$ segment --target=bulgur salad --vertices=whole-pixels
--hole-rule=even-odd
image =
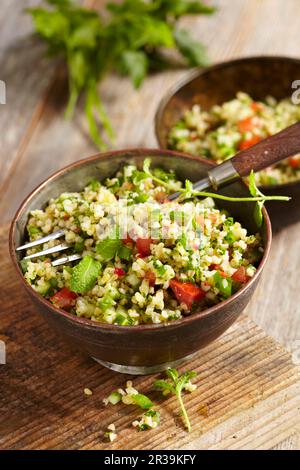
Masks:
[[[239,91],[234,99],[219,105],[215,105],[208,111],[202,110],[200,105],[196,104],[184,113],[183,117],[171,130],[168,137],[168,144],[169,148],[208,158],[220,163],[232,157],[240,150],[247,149],[261,140],[278,132],[300,120],[300,106],[292,103],[290,99],[285,99],[278,101],[272,97],[266,97],[265,101],[256,101],[247,94]],[[289,158],[277,164],[259,172],[255,176],[256,182],[259,186],[283,184],[300,179],[300,154]]]
[[[253,276],[263,253],[263,244],[259,234],[248,234],[246,229],[223,210],[219,210],[211,197],[197,198],[186,190],[186,199],[169,202],[165,199],[171,192],[182,190],[183,186],[174,173],[157,168],[149,170],[149,161],[141,171],[131,164],[124,166],[115,176],[104,181],[93,180],[80,192],[64,193],[55,199],[51,199],[45,208],[31,211],[26,230],[31,242],[59,229],[65,229],[65,239],[73,252],[82,254],[82,259],[74,265],[52,266],[50,258],[45,257],[21,261],[25,279],[32,288],[55,305],[76,315],[101,322],[120,325],[134,325],[152,323],[166,323],[218,303],[232,295]],[[43,250],[61,242],[56,239],[42,245]],[[27,256],[41,250],[40,246],[27,249]],[[191,183],[186,181],[186,187],[190,188]]]

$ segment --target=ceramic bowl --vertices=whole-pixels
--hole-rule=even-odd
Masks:
[[[200,104],[203,109],[208,110],[214,105],[233,99],[239,90],[247,93],[256,100],[263,100],[270,95],[279,100],[284,98],[291,97],[295,90],[292,86],[293,81],[300,80],[300,60],[286,57],[260,56],[233,60],[214,65],[205,69],[195,70],[184,79],[169,90],[161,102],[156,113],[155,124],[156,135],[160,148],[168,149],[167,137],[171,128],[182,116],[184,112],[195,104]],[[291,196],[292,200],[288,204],[284,202],[270,202],[267,206],[270,217],[275,226],[279,228],[300,219],[300,181],[274,186],[263,186],[262,190],[265,194]]]
[[[54,198],[67,191],[80,191],[93,178],[103,179],[114,174],[124,163],[134,163],[141,167],[145,157],[150,156],[152,160],[152,165],[175,170],[180,178],[188,178],[194,181],[203,177],[210,166],[208,162],[191,156],[164,150],[135,149],[110,152],[96,155],[72,164],[51,176],[34,190],[21,205],[16,214],[12,223],[10,233],[10,253],[17,275],[39,312],[55,331],[61,335],[78,349],[82,350],[105,366],[117,371],[134,374],[142,374],[153,373],[182,362],[217,338],[229,328],[242,312],[252,296],[260,277],[268,256],[271,242],[271,225],[265,209],[263,215],[265,219],[261,228],[256,227],[253,215],[254,204],[250,202],[244,204],[228,203],[219,205],[227,210],[247,228],[250,233],[262,232],[264,246],[264,255],[253,278],[242,288],[230,298],[212,307],[168,324],[155,324],[132,326],[121,326],[105,324],[76,316],[56,307],[33,290],[25,281],[19,264],[20,258],[14,249],[26,241],[25,229],[30,211],[45,206],[50,198]],[[248,190],[241,181],[221,190],[224,195],[248,195]]]

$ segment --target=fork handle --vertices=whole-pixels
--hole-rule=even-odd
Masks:
[[[272,136],[267,138],[247,149],[241,151],[231,159],[233,166],[240,176],[248,176],[253,169],[256,172],[276,163],[286,158],[294,155],[300,152],[300,122],[295,124]]]
[[[278,133],[265,139],[249,148],[241,151],[232,158],[217,166],[208,172],[209,183],[216,189],[221,186],[227,184],[241,177],[248,176],[252,170],[256,172],[300,152],[300,121]]]

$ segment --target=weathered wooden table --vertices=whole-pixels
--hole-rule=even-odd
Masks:
[[[1,144],[0,149],[0,213],[2,244],[3,251],[7,232],[4,227],[10,220],[20,202],[29,191],[52,172],[65,165],[97,151],[89,139],[83,114],[79,109],[73,122],[64,120],[63,111],[66,100],[67,85],[64,71],[58,63],[46,61],[43,57],[44,47],[29,36],[32,27],[30,18],[23,14],[24,7],[39,4],[40,0],[2,0],[0,15],[0,79],[7,83],[7,105],[0,105]],[[215,0],[219,11],[212,17],[185,20],[193,29],[196,36],[208,45],[211,61],[220,61],[235,57],[263,54],[276,54],[299,56],[299,0]],[[276,233],[269,262],[259,286],[246,313],[270,335],[286,347],[295,350],[293,358],[297,358],[300,345],[300,303],[299,274],[300,258],[299,235],[300,224],[296,224]],[[145,146],[156,146],[153,128],[153,119],[156,108],[165,91],[187,72],[181,70],[152,75],[139,91],[134,91],[128,80],[113,76],[102,84],[100,91],[117,133],[117,138],[113,148]],[[4,411],[11,410],[9,404],[9,393],[15,393],[16,404],[21,408],[20,415],[8,416],[0,425],[3,447],[32,447],[37,440],[30,441],[30,435],[24,440],[16,435],[18,426],[26,421],[26,400],[22,401],[19,386],[25,376],[29,377],[32,371],[37,371],[40,364],[33,365],[31,358],[22,368],[20,363],[15,364],[18,376],[14,378],[14,368],[7,372],[0,364],[0,387],[1,374],[5,374],[6,393],[2,392],[1,417],[5,416]],[[300,404],[293,398],[289,403],[293,412],[272,415],[274,419],[279,416],[296,416],[295,426],[292,433],[283,432],[279,439],[270,438],[260,445],[256,439],[255,426],[247,414],[238,416],[248,424],[246,441],[237,441],[234,447],[243,446],[269,447],[274,445],[293,448],[297,447],[296,429],[300,424],[296,414]],[[6,286],[5,309],[0,317],[0,335],[6,335],[5,328],[10,314],[22,313],[22,295],[13,303],[13,286],[6,283],[11,279],[2,279],[1,285]],[[225,432],[223,441],[212,434],[191,441],[202,447],[230,448],[232,442]],[[65,441],[55,438],[47,446],[96,447],[93,440],[73,441],[69,435]],[[9,324],[13,352],[17,347],[16,342],[20,337],[16,325],[21,324],[26,329],[26,314],[14,324]],[[37,397],[28,404],[28,413],[38,413],[38,418],[42,418],[43,414]],[[0,276],[13,276],[2,251]],[[58,418],[63,411],[62,402],[53,400],[53,406],[59,406]],[[84,367],[97,373],[101,368],[87,363]],[[114,374],[100,372],[105,379],[115,381]],[[188,441],[183,435],[181,443],[183,447],[189,446]],[[271,383],[275,391],[277,383],[284,383],[278,378]],[[291,359],[285,356],[287,371],[291,366]],[[242,333],[248,323],[239,323]],[[24,300],[24,312],[28,311],[28,303]],[[296,377],[295,366],[290,375]],[[45,410],[50,413],[51,401]],[[156,445],[167,446],[164,440]],[[47,448],[44,440],[40,447]],[[33,327],[30,319],[27,328]],[[79,358],[74,364],[81,365]],[[213,425],[208,423],[207,431]],[[5,308],[2,302],[0,311]],[[142,444],[137,439],[137,446]]]

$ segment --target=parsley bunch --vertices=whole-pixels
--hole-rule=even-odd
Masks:
[[[72,117],[81,92],[85,94],[85,113],[88,121],[91,137],[99,148],[105,147],[101,134],[99,124],[104,128],[110,140],[115,136],[97,90],[97,85],[109,71],[114,70],[131,78],[133,85],[137,88],[141,85],[149,70],[166,67],[170,65],[160,52],[162,48],[175,48],[186,61],[188,66],[207,65],[207,59],[203,45],[193,39],[187,30],[177,28],[177,20],[184,15],[201,14],[210,14],[215,10],[197,0],[125,0],[121,3],[108,3],[106,7],[108,14],[103,17],[96,12],[80,6],[72,0],[45,0],[51,8],[32,8],[28,10],[32,17],[36,33],[47,43],[49,56],[62,56],[67,64],[70,92],[66,115]]]

